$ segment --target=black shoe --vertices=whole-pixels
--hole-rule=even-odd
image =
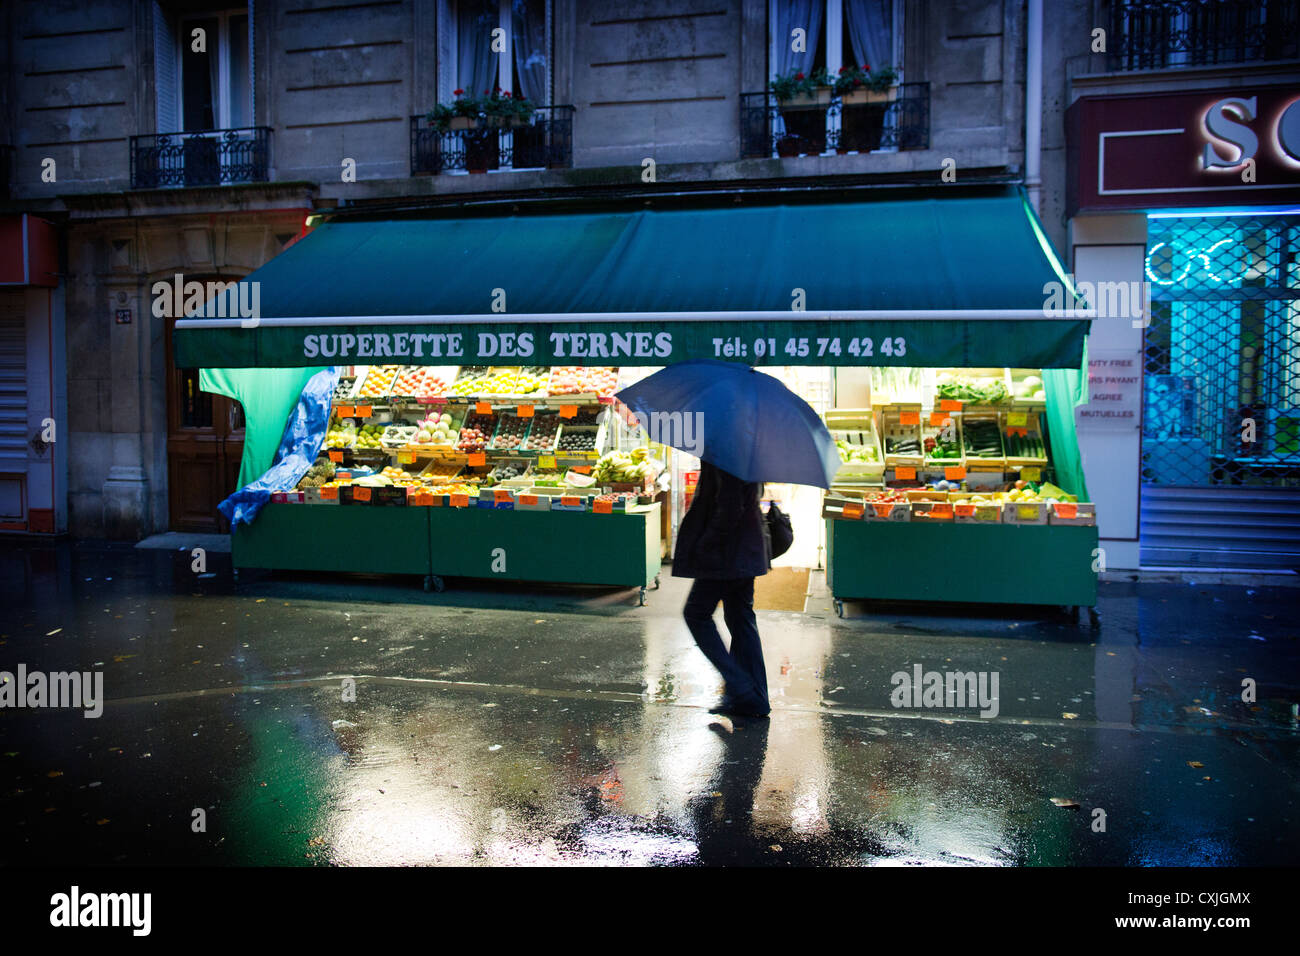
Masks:
[[[767,718],[771,709],[767,707],[759,707],[747,699],[743,698],[736,698],[725,694],[716,705],[709,709],[709,713],[752,718]]]

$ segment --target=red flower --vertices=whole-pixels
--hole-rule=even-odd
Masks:
[[[803,73],[802,72],[798,72],[795,76],[796,81],[797,80],[801,80],[805,78]]]
[[[837,72],[841,74],[845,72],[850,68],[846,66],[842,66]]]
[[[463,95],[464,91],[463,89],[457,89],[453,91],[453,92],[455,96],[459,96]]]
[[[865,71],[870,71],[871,69],[870,64],[866,64],[861,68]]]
[[[502,96],[507,97],[507,98],[511,96],[511,93],[509,91],[505,91]]]

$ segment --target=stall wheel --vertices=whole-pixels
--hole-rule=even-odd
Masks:
[[[425,576],[423,587],[425,592],[435,591],[440,593],[446,590],[445,580],[441,576],[435,575]]]
[[[837,598],[833,600],[834,609],[836,616],[840,618],[844,618],[844,605],[842,600]]]

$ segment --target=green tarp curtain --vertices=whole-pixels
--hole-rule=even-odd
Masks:
[[[237,487],[242,488],[262,475],[270,466],[281,440],[289,413],[295,406],[308,380],[323,368],[321,367],[274,369],[202,369],[200,373],[200,388],[206,391],[225,395],[242,403],[245,420],[244,447]]]
[[[660,366],[691,358],[741,359],[754,364],[1078,367],[1088,319],[1045,317],[1045,284],[1061,282],[1060,272],[1020,191],[1009,188],[982,194],[932,192],[872,201],[762,205],[380,220],[341,218],[325,223],[243,281],[258,290],[256,322],[203,318],[177,323],[176,362],[183,367],[277,367],[393,361],[405,364],[600,364]]]

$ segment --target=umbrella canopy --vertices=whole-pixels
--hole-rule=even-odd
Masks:
[[[831,435],[812,407],[775,378],[742,364],[705,359],[676,363],[619,392],[616,396],[635,413],[652,440],[688,452],[748,482],[787,482],[828,488],[841,461]]]

